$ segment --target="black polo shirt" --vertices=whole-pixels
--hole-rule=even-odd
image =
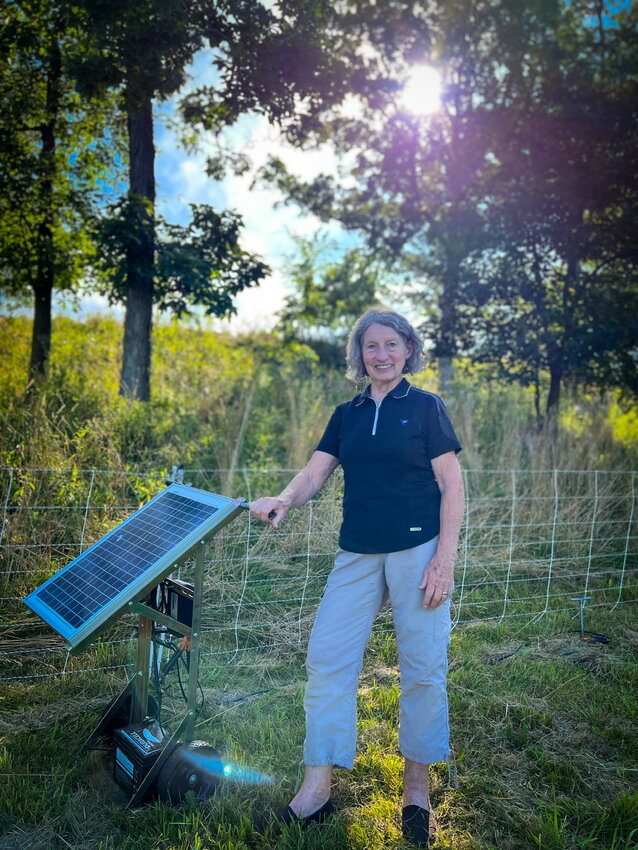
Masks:
[[[357,553],[386,553],[410,548],[432,539],[439,531],[440,492],[434,476],[431,460],[447,452],[462,450],[444,404],[438,396],[412,386],[405,378],[386,396],[378,406],[368,390],[336,408],[316,449],[328,453],[339,459],[344,471],[343,521],[339,541],[340,548]]]

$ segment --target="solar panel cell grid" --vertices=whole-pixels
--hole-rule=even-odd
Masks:
[[[54,584],[42,588],[38,594],[40,599],[75,629],[80,627],[164,555],[217,511],[217,507],[167,491],[161,498],[133,517],[118,530],[106,536],[100,544],[77,559],[73,569],[64,575],[60,575]]]

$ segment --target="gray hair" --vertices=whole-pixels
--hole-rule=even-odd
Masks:
[[[398,333],[406,345],[412,344],[412,351],[405,362],[403,373],[415,373],[421,371],[425,364],[425,358],[423,354],[423,342],[409,322],[401,315],[392,310],[380,308],[374,308],[365,312],[357,321],[349,337],[346,350],[346,357],[347,367],[346,377],[357,383],[367,375],[363,362],[362,345],[363,336],[371,325],[377,323],[391,328]]]

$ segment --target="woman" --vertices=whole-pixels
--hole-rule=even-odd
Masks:
[[[309,641],[307,661],[305,771],[303,784],[289,805],[277,815],[279,821],[306,824],[323,820],[335,810],[330,795],[332,766],[353,767],[356,739],[356,692],[363,654],[376,615],[386,595],[390,597],[397,636],[401,681],[399,744],[404,758],[403,835],[416,844],[426,844],[434,822],[430,815],[428,764],[450,758],[446,682],[453,572],[464,503],[462,478],[456,455],[461,448],[440,398],[410,385],[403,375],[422,369],[422,342],[405,318],[392,311],[374,309],[362,314],[352,332],[347,346],[348,377],[358,381],[367,375],[370,384],[362,394],[336,408],[312,458],[278,497],[262,497],[250,505],[253,515],[277,528],[289,510],[312,499],[340,463],[344,471],[343,522],[334,567],[328,579]]]

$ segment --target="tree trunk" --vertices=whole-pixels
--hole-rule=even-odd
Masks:
[[[441,355],[438,359],[439,383],[440,394],[443,396],[449,395],[453,381],[453,361],[451,356],[447,355]]]
[[[155,246],[154,213],[155,192],[152,100],[149,95],[142,103],[128,108],[129,157],[129,197],[132,225],[132,232],[126,249],[127,280],[126,305],[122,367],[120,381],[120,395],[143,401],[150,399],[151,340]]]
[[[49,360],[51,343],[52,307],[53,275],[48,273],[34,290],[34,311],[31,352],[29,371],[30,379],[36,379],[46,374]],[[50,267],[47,272],[53,272]]]
[[[534,404],[536,419],[536,428],[539,433],[542,429],[543,419],[541,412],[540,376],[538,367],[535,372],[534,385]]]
[[[550,386],[548,394],[546,407],[547,421],[552,431],[556,431],[557,427],[561,387],[563,375],[562,363],[558,361],[550,362]]]
[[[443,277],[443,286],[439,303],[441,315],[437,353],[439,369],[439,384],[440,392],[444,396],[450,393],[453,380],[453,358],[456,352],[457,316],[456,306],[458,295],[458,284],[459,266],[455,258],[448,257],[447,267]]]
[[[52,293],[55,281],[55,250],[53,241],[55,222],[54,181],[56,169],[56,123],[60,107],[61,55],[57,41],[53,40],[50,46],[46,87],[46,114],[40,129],[41,148],[40,157],[41,172],[40,191],[40,222],[38,228],[36,270],[33,286],[34,296],[34,315],[29,374],[30,380],[44,376],[48,368],[51,344],[51,329]]]

